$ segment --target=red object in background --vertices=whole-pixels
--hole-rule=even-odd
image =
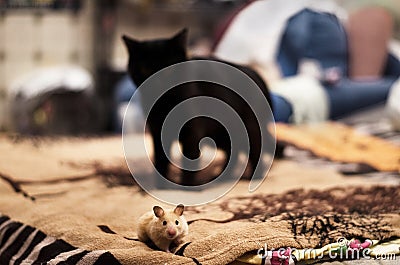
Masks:
[[[221,23],[218,25],[214,34],[213,44],[212,45],[211,50],[214,51],[226,31],[236,16],[238,14],[245,8],[250,4],[256,0],[248,0],[247,2],[237,8],[233,10],[233,12],[223,19]]]

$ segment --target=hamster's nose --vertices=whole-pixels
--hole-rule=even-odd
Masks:
[[[175,229],[169,229],[167,230],[168,236],[172,237],[176,235],[176,233],[177,233]]]

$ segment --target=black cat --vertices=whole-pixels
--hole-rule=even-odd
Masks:
[[[261,133],[260,128],[267,130],[267,120],[258,122],[252,110],[243,100],[240,96],[223,86],[207,82],[196,81],[179,85],[165,93],[161,98],[151,109],[148,116],[146,125],[152,136],[154,147],[154,161],[156,170],[166,178],[169,163],[161,142],[161,132],[164,121],[170,111],[180,103],[195,96],[206,96],[218,99],[230,105],[241,118],[247,130],[250,148],[249,154],[250,176],[253,176],[254,170],[264,150],[261,150]],[[266,85],[258,74],[248,67],[237,65],[212,58],[197,58],[189,60],[186,54],[187,29],[185,29],[169,39],[161,39],[145,41],[140,41],[124,36],[122,36],[129,53],[128,71],[135,84],[139,87],[149,76],[164,68],[182,62],[204,59],[226,63],[237,68],[249,76],[258,86],[272,108],[272,104],[268,89]],[[237,161],[238,153],[232,153],[230,137],[226,129],[219,123],[212,119],[204,117],[193,118],[183,126],[179,134],[179,139],[171,139],[163,143],[165,150],[169,152],[173,140],[180,140],[182,152],[187,158],[194,159],[199,158],[200,152],[198,147],[199,141],[205,137],[209,137],[213,139],[217,147],[226,153],[226,166],[229,159]],[[195,172],[184,169],[180,183],[189,186],[204,184],[204,180],[197,178]],[[208,106],[193,105],[188,111],[194,117]],[[142,92],[142,106],[149,109],[152,102],[146,102],[146,91]],[[270,137],[264,144],[275,144]],[[264,176],[254,176],[260,178]]]

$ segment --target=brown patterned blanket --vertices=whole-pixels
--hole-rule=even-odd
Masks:
[[[249,195],[246,181],[242,181],[223,198],[207,205],[187,207],[185,215],[189,222],[189,233],[183,245],[178,246],[174,254],[157,251],[137,240],[135,228],[138,217],[156,205],[168,206],[145,194],[133,181],[123,158],[120,137],[76,139],[69,138],[53,139],[28,139],[1,135],[0,160],[0,264],[165,264],[226,264],[234,261],[246,253],[259,250],[267,244],[269,248],[317,248],[336,241],[341,237],[377,240],[387,240],[400,236],[400,209],[396,202],[400,201],[400,194],[397,186],[383,186],[359,176],[347,178],[331,169],[310,167],[286,160],[276,160],[267,178],[257,192]]]

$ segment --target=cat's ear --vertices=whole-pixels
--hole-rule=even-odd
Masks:
[[[188,36],[188,29],[186,28],[184,28],[171,38],[171,42],[172,40],[175,44],[184,49],[186,49],[187,42]]]
[[[130,53],[138,47],[139,41],[136,40],[127,36],[128,35],[123,35],[122,38],[127,48],[129,53]]]

